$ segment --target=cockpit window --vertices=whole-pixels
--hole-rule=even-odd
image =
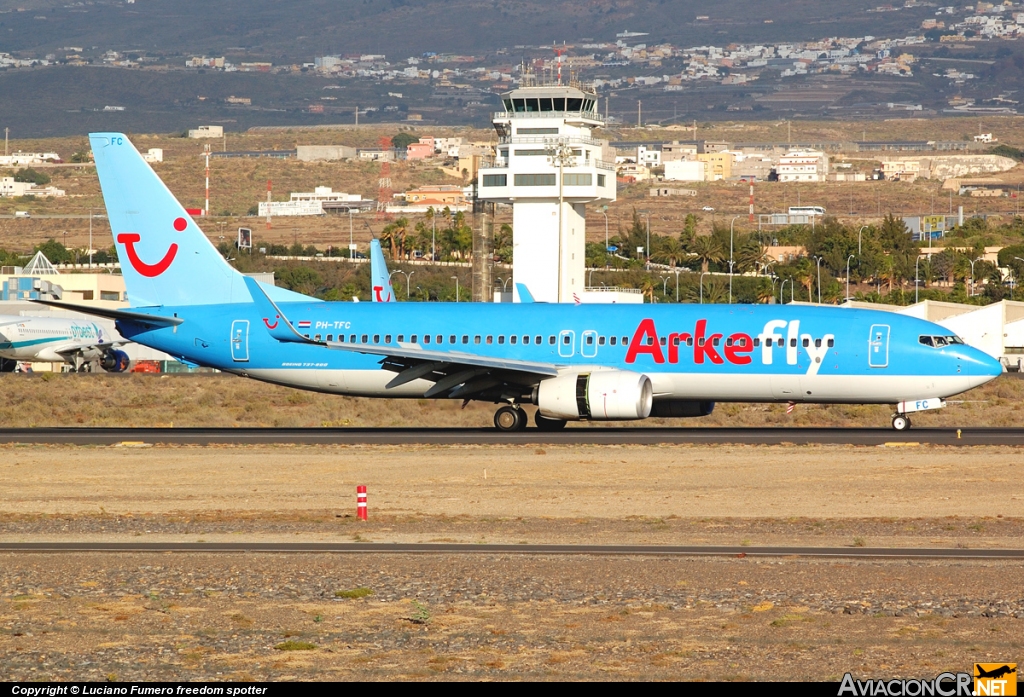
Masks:
[[[954,335],[938,336],[921,335],[919,338],[919,343],[928,346],[938,348],[950,345],[964,344],[963,340],[959,337]]]

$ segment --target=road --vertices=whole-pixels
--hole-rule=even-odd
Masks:
[[[1014,428],[923,428],[900,432],[885,428],[692,428],[571,427],[559,432],[542,432],[532,428],[521,432],[505,433],[490,429],[444,428],[423,429],[405,428],[349,428],[345,429],[303,428],[26,428],[0,429],[0,443],[97,445],[184,444],[204,445],[215,444],[315,444],[388,445],[419,444],[452,445],[568,444],[609,445],[692,444],[748,444],[755,445],[798,444],[821,444],[875,446],[953,445],[968,446],[999,445],[1024,445],[1024,429]]]
[[[834,547],[679,546],[661,545],[469,544],[429,543],[261,543],[246,542],[212,543],[157,542],[153,543],[83,542],[0,542],[0,552],[41,553],[77,553],[88,552],[121,553],[156,552],[199,553],[315,553],[340,554],[469,554],[658,556],[783,557],[937,559],[1024,559],[1024,549],[900,548]]]

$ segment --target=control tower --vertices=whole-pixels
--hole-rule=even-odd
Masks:
[[[492,166],[480,169],[478,176],[478,196],[480,200],[511,204],[513,208],[513,299],[519,301],[518,284],[524,284],[538,302],[573,302],[582,297],[585,287],[585,204],[608,204],[617,198],[614,165],[601,160],[603,143],[592,138],[592,130],[605,125],[597,112],[597,96],[593,89],[579,82],[540,84],[528,73],[520,87],[502,95],[503,109],[492,116],[499,139],[496,159]]]

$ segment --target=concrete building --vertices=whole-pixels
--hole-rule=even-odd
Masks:
[[[407,191],[404,196],[408,203],[444,208],[446,206],[460,206],[466,203],[466,196],[462,187],[453,185],[428,185]]]
[[[828,171],[828,157],[824,152],[807,150],[805,151],[791,151],[781,157],[776,170],[779,182],[818,182],[825,181]]]
[[[433,143],[426,143],[421,142],[409,144],[406,150],[406,160],[425,159],[435,156],[435,149]]]
[[[913,182],[920,176],[920,162],[917,160],[888,160],[882,162],[881,170],[885,180]]]
[[[604,144],[593,137],[593,131],[605,124],[596,110],[597,96],[588,85],[540,84],[524,79],[523,86],[502,95],[503,110],[494,114],[492,121],[498,136],[497,156],[493,166],[481,168],[478,177],[479,200],[510,204],[513,208],[513,296],[518,301],[520,284],[528,288],[535,300],[546,302],[578,302],[585,291],[585,209],[587,203],[602,205],[616,200],[616,181],[614,165],[598,159]]]
[[[287,217],[324,215],[323,203],[318,200],[290,200],[288,201],[268,202],[264,201],[258,203],[258,216],[263,217]]]
[[[681,143],[674,141],[675,142],[662,144],[661,151],[661,159],[662,163],[681,160],[694,159],[698,149],[696,144],[688,143]]]
[[[296,157],[300,161],[332,161],[348,159],[355,159],[357,156],[357,150],[353,147],[338,145],[298,145]]]
[[[163,162],[163,148],[150,148],[147,152],[142,155],[143,159],[147,162],[152,164],[153,163]]]
[[[733,153],[727,151],[699,153],[696,156],[697,160],[705,164],[705,181],[718,181],[731,178],[734,159]]]
[[[672,160],[664,163],[664,179],[667,181],[677,181],[702,182],[706,180],[706,176],[705,172],[707,163],[702,161],[692,160]]]
[[[40,187],[30,182],[16,182],[13,177],[0,177],[0,197],[11,197],[32,196],[41,198],[50,197],[64,197],[66,192],[51,186]]]
[[[35,153],[17,152],[10,155],[0,156],[0,166],[8,167],[15,166],[29,166],[38,164],[53,163],[60,163],[62,161],[58,153],[52,152]]]
[[[200,126],[195,129],[189,129],[188,134],[189,138],[197,139],[206,138],[222,138],[224,134],[223,126],[215,125],[208,125],[204,126]]]

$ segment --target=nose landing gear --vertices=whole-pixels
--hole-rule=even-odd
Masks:
[[[526,428],[528,419],[527,414],[517,405],[505,405],[498,409],[494,417],[494,423],[496,428],[500,431],[507,432],[520,431]]]
[[[909,417],[904,414],[897,413],[892,416],[892,428],[898,431],[903,431],[909,429],[912,425]]]

